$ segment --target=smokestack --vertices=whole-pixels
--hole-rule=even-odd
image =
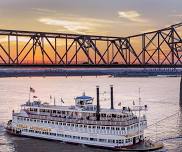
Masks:
[[[110,85],[110,89],[111,97],[111,109],[114,109],[113,96],[113,85]]]
[[[182,76],[181,74],[180,87],[180,105],[182,108]]]
[[[99,86],[96,86],[96,90],[97,98],[97,103],[96,116],[97,121],[101,120],[100,119],[100,105],[99,101],[100,103],[99,98]]]

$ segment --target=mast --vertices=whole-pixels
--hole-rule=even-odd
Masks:
[[[182,107],[182,76],[181,74],[180,87],[180,102],[179,100],[180,104],[180,107]]]

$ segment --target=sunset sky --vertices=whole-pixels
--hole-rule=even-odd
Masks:
[[[32,30],[39,31],[48,31],[53,32],[72,33],[89,34],[100,35],[105,35],[122,36],[131,35],[148,31],[164,27],[173,24],[177,23],[182,21],[182,10],[181,8],[182,4],[182,0],[1,0],[0,11],[0,16],[1,20],[0,27],[2,29]]]

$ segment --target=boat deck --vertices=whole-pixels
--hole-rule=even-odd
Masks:
[[[116,150],[129,151],[136,151],[134,152],[139,151],[155,151],[163,148],[164,146],[162,143],[158,142],[154,142],[147,140],[145,141],[143,141],[139,143],[132,146],[127,147],[123,148],[118,147],[117,149],[116,147]]]
[[[63,122],[69,123],[82,124],[92,125],[109,126],[118,126],[122,127],[123,125],[123,127],[131,125],[139,122],[139,120],[137,119],[130,120],[124,121],[110,121],[104,120],[106,121],[102,120],[98,121],[94,120],[86,120],[78,119],[66,118],[54,117],[50,116],[36,115],[29,114],[27,118],[36,119],[52,121]],[[143,121],[146,121],[146,118],[144,117],[140,119],[141,123]],[[19,116],[18,113],[14,113],[14,115]]]

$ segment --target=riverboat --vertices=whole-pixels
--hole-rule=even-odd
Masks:
[[[74,100],[75,104],[70,106],[58,105],[46,103],[41,102],[39,99],[35,98],[30,102],[30,97],[26,103],[21,105],[21,109],[18,113],[13,110],[12,115],[12,120],[9,120],[6,127],[7,132],[15,135],[22,136],[53,140],[77,144],[82,144],[91,146],[95,146],[118,150],[127,147],[132,146],[141,142],[144,140],[144,131],[147,126],[147,122],[146,115],[147,106],[145,105],[142,106],[140,96],[139,99],[139,104],[135,106],[134,102],[132,107],[122,107],[120,101],[118,105],[121,108],[114,108],[113,95],[113,87],[111,84],[110,89],[110,108],[101,108],[100,103],[100,99],[99,86],[96,87],[96,100],[94,103],[94,98],[85,94],[84,92],[82,96],[77,96]],[[34,88],[30,88],[30,92],[34,92]]]

